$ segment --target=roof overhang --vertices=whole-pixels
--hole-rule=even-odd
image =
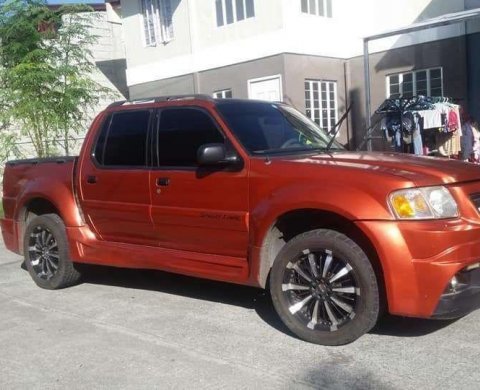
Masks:
[[[476,8],[470,10],[447,14],[437,17],[417,22],[405,27],[394,29],[381,33],[363,38],[364,46],[364,71],[365,93],[365,109],[367,133],[365,137],[368,141],[367,146],[368,150],[372,150],[372,143],[370,135],[372,125],[371,120],[371,100],[370,77],[369,46],[369,42],[380,39],[419,31],[432,28],[451,25],[476,19],[480,19],[480,8]]]
[[[394,29],[370,36],[364,38],[365,43],[366,42],[388,37],[409,33],[426,29],[431,28],[450,25],[471,20],[480,18],[480,8],[476,8],[470,10],[447,14],[437,17],[417,22],[405,27]]]

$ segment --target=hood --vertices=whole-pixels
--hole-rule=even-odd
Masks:
[[[372,173],[380,171],[384,174],[391,174],[408,180],[413,182],[418,186],[423,186],[456,183],[474,181],[480,180],[480,166],[473,164],[451,159],[419,156],[395,153],[353,152],[337,152],[330,154],[322,154],[306,157],[292,156],[282,157],[282,160],[295,160],[302,163],[327,165],[352,169],[368,170]]]

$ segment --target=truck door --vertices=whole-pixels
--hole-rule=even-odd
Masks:
[[[152,201],[152,217],[158,239],[158,246],[188,251],[246,258],[248,246],[248,180],[247,169],[243,166],[233,169],[222,167],[205,169],[197,166],[197,152],[201,145],[212,143],[229,143],[216,122],[207,110],[199,107],[187,107],[183,106],[162,109],[158,111],[158,125],[154,136],[157,155],[150,181]]]
[[[150,196],[149,179],[150,169],[148,160],[150,156],[149,149],[153,110],[145,109],[130,109],[112,113],[104,121],[91,150],[85,150],[82,164],[79,172],[81,205],[86,221],[101,238],[107,241],[151,245],[156,243],[154,230],[150,215]]]

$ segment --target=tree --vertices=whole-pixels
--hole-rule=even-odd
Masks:
[[[89,6],[63,6],[57,10],[49,9],[43,0],[7,0],[0,7],[0,106],[4,107],[2,113],[3,121],[20,124],[20,133],[30,139],[38,156],[43,157],[54,154],[59,138],[66,155],[70,153],[70,139],[84,128],[89,113],[98,103],[101,98],[110,94],[109,90],[91,78],[96,67],[92,58],[91,48],[98,38],[91,33],[96,15]]]

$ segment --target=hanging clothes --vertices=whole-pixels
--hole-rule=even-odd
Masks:
[[[463,134],[461,140],[461,156],[462,160],[467,161],[472,157],[474,144],[474,133],[470,122],[465,122],[462,128],[462,132]]]

